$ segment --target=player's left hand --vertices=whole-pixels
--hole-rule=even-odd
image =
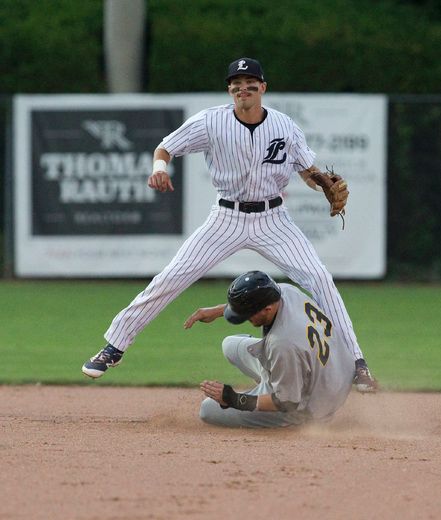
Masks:
[[[213,399],[223,406],[228,406],[222,399],[222,395],[224,387],[223,383],[217,381],[213,381],[205,380],[200,384],[200,388],[205,395],[205,396]]]
[[[346,205],[349,194],[346,181],[341,178],[340,176],[334,175],[335,183],[330,187],[331,195],[331,208],[330,213],[331,217],[344,212],[345,205]]]
[[[344,214],[344,209],[348,199],[349,193],[346,181],[339,175],[335,174],[333,170],[328,170],[328,172],[315,172],[310,175],[310,177],[316,184],[322,188],[324,193],[330,204],[330,216],[332,217],[339,214]]]

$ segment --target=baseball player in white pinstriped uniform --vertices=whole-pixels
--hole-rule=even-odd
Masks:
[[[310,187],[317,188],[310,175],[320,171],[314,164],[315,153],[307,146],[303,132],[289,116],[262,106],[262,97],[267,87],[259,61],[248,58],[242,58],[230,63],[226,80],[234,103],[204,110],[185,121],[183,125],[162,140],[155,151],[153,171],[148,181],[150,187],[161,192],[172,191],[173,186],[166,167],[173,157],[202,151],[218,197],[207,219],[184,243],[171,261],[133,301],[115,317],[105,335],[108,345],[83,365],[83,373],[94,378],[100,377],[108,368],[119,364],[124,353],[144,327],[158,315],[167,304],[216,265],[239,250],[248,249],[255,251],[278,266],[284,274],[309,292],[334,323],[338,324],[344,335],[344,341],[355,360],[355,383],[360,391],[375,391],[376,385],[363,358],[347,311],[329,272],[321,262],[312,245],[293,221],[284,205],[280,194],[287,185],[293,172],[297,172]]]

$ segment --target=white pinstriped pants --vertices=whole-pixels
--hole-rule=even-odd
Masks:
[[[284,205],[259,213],[244,213],[215,205],[204,224],[197,229],[184,243],[171,261],[132,302],[115,317],[105,335],[105,339],[116,348],[125,351],[134,340],[137,334],[183,291],[216,265],[237,251],[243,249],[254,250],[273,263],[289,278],[309,292],[332,321],[335,327],[339,327],[347,346],[354,355],[355,360],[363,357],[354,332],[352,324],[341,297],[333,282],[332,277],[320,260],[311,243],[294,223]]]

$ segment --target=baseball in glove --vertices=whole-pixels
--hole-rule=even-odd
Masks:
[[[311,174],[310,177],[316,184],[321,187],[326,197],[330,204],[330,216],[340,215],[343,220],[343,228],[344,226],[344,218],[345,210],[344,210],[349,194],[346,181],[343,180],[342,177],[334,173],[333,169],[329,170],[328,167],[326,172],[316,172]]]

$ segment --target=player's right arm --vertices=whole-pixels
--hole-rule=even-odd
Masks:
[[[172,157],[185,155],[186,154],[207,151],[210,145],[210,141],[207,130],[206,119],[207,110],[203,110],[185,121],[181,126],[163,139],[154,152],[153,163],[153,171],[148,180],[148,186],[161,192],[174,191],[172,183],[166,169]]]
[[[196,321],[200,321],[204,323],[209,323],[213,321],[218,318],[223,316],[224,311],[226,304],[221,304],[213,307],[201,308],[197,309],[184,323],[184,328],[187,329],[191,328]]]
[[[167,166],[171,159],[170,154],[163,148],[157,147],[154,153],[153,160],[153,169],[152,173],[148,179],[148,186],[161,192],[174,191],[174,188],[169,175],[166,170]]]
[[[243,411],[268,411],[273,412],[277,411],[286,412],[291,412],[297,409],[298,403],[289,403],[291,402],[282,403],[275,398],[274,394],[266,394],[254,395],[235,392],[233,388],[218,381],[213,381],[205,380],[200,384],[200,388],[206,397],[210,397],[219,403],[223,409],[231,407]]]

